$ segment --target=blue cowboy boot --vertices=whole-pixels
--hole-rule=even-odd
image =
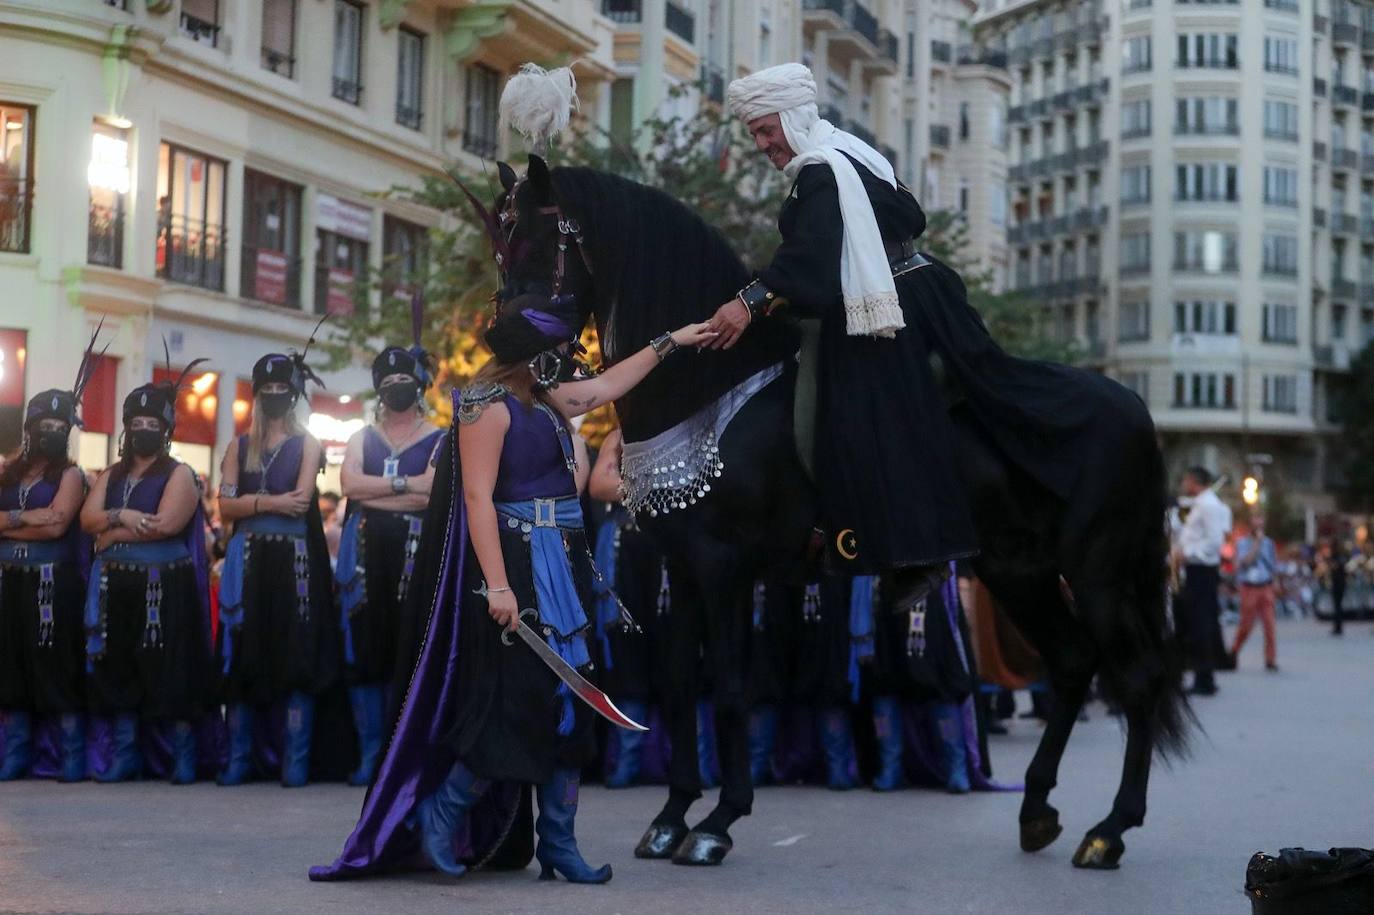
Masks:
[[[230,705],[227,710],[226,721],[228,733],[228,758],[225,767],[216,780],[218,785],[225,786],[240,785],[250,781],[253,776],[252,748],[253,742],[253,712],[251,706],[243,703]]]
[[[16,780],[27,775],[32,759],[31,715],[26,711],[12,710],[4,713],[4,753],[3,760],[0,764],[0,781]]]
[[[384,706],[385,702],[384,688],[379,685],[349,687],[349,693],[359,745],[359,767],[348,776],[348,784],[355,786],[365,786],[371,783],[382,750]]]
[[[572,883],[602,884],[611,880],[612,870],[609,864],[594,868],[587,864],[578,850],[574,834],[574,824],[578,801],[579,776],[575,769],[558,768],[548,783],[536,787],[539,812],[535,826],[539,838],[536,850],[536,857],[541,866],[540,880],[554,880],[556,872]]]
[[[481,797],[488,785],[487,781],[477,778],[462,762],[455,762],[446,778],[433,793],[416,805],[416,816],[421,834],[421,844],[424,855],[435,869],[458,878],[466,872],[466,867],[457,860],[453,848],[454,837],[461,825],[463,816]]]
[[[749,737],[750,770],[752,783],[757,786],[774,781],[773,760],[778,728],[778,710],[772,706],[759,706],[754,709],[750,716]]]
[[[59,719],[61,760],[58,781],[67,783],[85,780],[87,774],[85,721],[84,716],[74,713],[64,713]]]
[[[283,787],[301,787],[307,784],[309,777],[315,701],[313,696],[298,691],[291,694],[287,702],[285,728],[281,766],[281,783]]]
[[[904,787],[906,783],[903,764],[904,744],[904,730],[900,702],[893,696],[880,696],[873,699],[873,715],[880,767],[874,778],[872,787],[876,791],[893,791]]]
[[[183,785],[195,783],[197,774],[197,757],[196,734],[190,722],[182,720],[174,722],[172,737],[172,768],[169,781],[175,785]]]
[[[135,713],[120,713],[115,717],[112,730],[112,738],[114,753],[109,769],[94,776],[97,782],[107,783],[125,781],[135,779],[141,774],[142,758],[138,743],[138,719]]]
[[[699,776],[702,789],[709,789],[717,787],[718,783],[716,775],[717,767],[713,709],[708,701],[700,701],[697,706],[697,745]]]
[[[970,783],[967,768],[967,752],[964,737],[962,710],[957,702],[935,702],[932,707],[932,714],[938,729],[939,741],[946,766],[946,789],[949,793],[962,794],[970,791]]]
[[[853,773],[855,766],[854,749],[848,711],[842,708],[832,708],[820,712],[821,741],[825,756],[828,788],[839,791],[852,789],[857,786]]]
[[[611,739],[615,741],[617,751],[615,765],[611,772],[607,774],[604,785],[608,788],[624,788],[632,784],[638,776],[645,737],[645,733],[617,727],[611,729]],[[635,700],[625,700],[617,703],[618,707],[627,715],[637,721],[648,721],[648,706],[646,702]]]

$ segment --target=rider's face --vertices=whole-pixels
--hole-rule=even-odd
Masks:
[[[781,170],[795,157],[795,153],[791,148],[783,131],[779,114],[774,113],[750,121],[748,127],[757,149],[766,156],[776,169]]]

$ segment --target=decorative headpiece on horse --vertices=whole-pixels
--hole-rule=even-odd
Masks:
[[[30,399],[26,407],[23,426],[26,430],[36,423],[50,419],[60,420],[70,427],[82,425],[79,413],[81,399],[99,361],[108,349],[108,344],[97,354],[94,350],[96,342],[103,327],[103,317],[84,351],[73,386],[71,390],[50,389],[40,392]]]
[[[537,388],[547,389],[572,378],[580,367],[576,359],[581,319],[573,310],[558,306],[545,296],[526,294],[512,299],[501,306],[495,319],[484,335],[484,342],[501,363],[513,364],[527,361]],[[568,351],[561,350],[566,344]]]
[[[122,419],[126,428],[134,417],[150,417],[161,421],[164,439],[169,439],[176,425],[176,405],[179,393],[186,380],[198,366],[210,360],[204,358],[198,358],[191,361],[173,381],[167,379],[147,383],[132,390],[125,398],[122,411]],[[165,337],[163,341],[165,364],[170,377],[170,353]]]

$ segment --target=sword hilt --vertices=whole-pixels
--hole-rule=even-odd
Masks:
[[[503,628],[500,638],[503,645],[508,647],[514,644],[514,631],[508,628]],[[527,616],[537,622],[539,618],[537,609],[532,608],[525,608],[519,612],[519,620],[523,623]]]

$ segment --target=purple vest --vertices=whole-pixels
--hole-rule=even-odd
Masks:
[[[261,460],[266,468],[266,479],[264,483],[262,472],[249,472],[245,470],[248,448],[248,435],[240,436],[238,440],[239,483],[237,489],[240,495],[250,495],[259,493],[280,494],[295,490],[299,474],[305,438],[303,434],[287,438],[279,445],[275,456],[264,450]]]
[[[60,487],[60,477],[58,482],[51,482],[46,479],[40,479],[30,488],[23,506],[25,510],[50,507]],[[65,540],[72,549],[74,556],[79,556],[81,548],[88,545],[80,526],[78,509],[64,534],[51,539],[55,541]],[[0,487],[0,511],[20,510],[20,486],[16,484],[11,486]]]
[[[426,435],[406,448],[397,455],[399,475],[408,477],[421,476],[427,471],[429,461],[437,441],[443,434],[442,430],[434,429],[431,433]],[[391,450],[376,427],[369,426],[365,431],[363,442],[363,473],[373,476],[383,476],[385,460],[391,456]]]
[[[511,418],[511,425],[505,436],[497,480],[493,497],[496,502],[516,502],[539,498],[555,498],[576,495],[576,483],[567,465],[556,424],[562,425],[566,434],[571,434],[561,418],[536,405],[526,406],[514,395],[506,394],[505,399]]]
[[[166,470],[145,476],[137,481],[129,492],[125,502],[125,488],[126,476],[117,470],[111,473],[107,486],[104,506],[106,510],[117,508],[126,508],[154,515],[158,511],[162,497],[171,474],[180,466],[180,462],[170,461]],[[198,507],[187,527],[166,540],[184,540],[188,530],[201,523],[201,513]]]

